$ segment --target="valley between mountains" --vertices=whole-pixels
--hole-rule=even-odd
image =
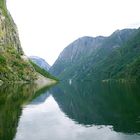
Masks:
[[[4,82],[11,82],[20,81],[29,82],[38,80],[42,76],[42,79],[46,78],[44,77],[56,80],[66,80],[70,79],[75,80],[95,80],[106,81],[114,79],[114,80],[129,81],[140,81],[140,28],[136,29],[129,29],[117,30],[107,37],[101,36],[93,37],[85,36],[78,39],[73,42],[69,45],[63,50],[51,68],[48,63],[44,59],[34,56],[27,58],[22,49],[21,46],[18,33],[17,28],[10,14],[7,9],[5,0],[1,0],[0,5],[0,79],[1,83]],[[41,74],[41,76],[37,76]]]

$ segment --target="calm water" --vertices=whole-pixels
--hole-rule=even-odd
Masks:
[[[135,84],[106,83],[77,82],[63,82],[51,88],[45,88],[36,92],[36,85],[11,85],[0,87],[0,140],[140,140],[140,86]]]

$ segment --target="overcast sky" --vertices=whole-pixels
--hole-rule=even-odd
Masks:
[[[16,24],[17,24],[19,32],[21,43],[25,53],[29,56],[34,55],[39,56],[45,59],[49,64],[53,64],[53,63],[57,58],[60,52],[68,45],[76,39],[83,36],[93,36],[102,35],[107,36],[117,29],[130,28],[136,28],[140,26],[140,0],[7,0],[8,8],[12,15]]]

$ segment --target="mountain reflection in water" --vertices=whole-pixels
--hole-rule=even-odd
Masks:
[[[42,89],[38,91],[35,84],[27,85],[3,85],[0,89],[0,140],[56,140],[113,140],[139,140],[140,138],[140,86],[137,84],[120,83],[112,82],[108,83],[90,82],[92,81],[78,82],[72,81],[71,83],[64,81],[50,89],[47,87]]]
[[[109,125],[113,126],[113,130],[118,132],[131,133],[139,133],[140,131],[140,87],[139,85],[131,84],[126,84],[128,83],[123,84],[114,82],[112,83],[102,83],[80,82],[75,82],[71,84],[70,85],[65,82],[52,89],[51,92],[52,93],[54,98],[58,104],[61,109],[66,115],[77,123],[82,124],[86,126],[99,125]]]
[[[50,87],[44,87],[43,89],[39,90],[37,90],[37,88],[36,84],[11,84],[13,85],[8,84],[6,85],[2,85],[0,88],[0,140],[13,140],[14,137],[16,133],[19,120],[20,116],[22,115],[22,111],[25,105],[27,104],[35,98],[41,94],[49,88]]]

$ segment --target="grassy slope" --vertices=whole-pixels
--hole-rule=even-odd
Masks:
[[[19,54],[17,53],[13,47],[7,47],[5,51],[1,52],[0,53],[0,79],[4,81],[31,81],[35,79],[36,79],[35,71],[34,70],[31,66],[29,62],[23,60]]]
[[[47,78],[53,79],[57,81],[58,81],[58,79],[50,74],[50,73],[45,70],[41,68],[33,62],[30,60],[30,62],[36,71],[42,75]]]

